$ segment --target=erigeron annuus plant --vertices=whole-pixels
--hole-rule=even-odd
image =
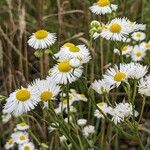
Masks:
[[[18,123],[14,132],[10,135],[10,139],[6,143],[5,148],[8,149],[12,148],[13,146],[19,149],[28,150],[49,148],[50,137],[45,139],[44,144],[41,138],[32,129],[32,124],[30,124],[30,119],[33,115],[38,120],[42,120],[47,128],[47,134],[54,135],[59,139],[60,149],[71,149],[75,150],[96,149],[110,149],[111,145],[115,147],[117,146],[112,143],[112,139],[118,142],[118,136],[124,136],[125,139],[132,140],[138,143],[141,149],[145,149],[145,143],[142,141],[139,130],[144,108],[146,96],[149,96],[150,88],[150,79],[148,73],[148,64],[143,64],[139,62],[143,60],[149,48],[149,43],[144,42],[139,43],[145,39],[145,34],[141,31],[145,30],[145,25],[132,22],[125,17],[119,18],[120,17],[112,18],[113,14],[105,24],[101,21],[95,21],[91,23],[89,47],[81,43],[77,44],[69,42],[63,44],[58,52],[54,54],[51,52],[50,54],[54,60],[55,64],[49,71],[45,79],[36,79],[26,87],[22,87],[11,93],[7,99],[3,111],[3,115],[12,115],[17,119]],[[95,53],[91,50],[94,43],[98,38],[115,43],[113,48],[116,49],[117,54],[119,54],[120,62],[109,67],[98,75],[99,79],[90,82],[90,77],[87,70],[92,71],[90,67],[95,58]],[[40,29],[33,34],[28,41],[28,44],[35,49],[35,54],[44,53],[56,40],[55,34],[49,32],[44,29]],[[90,7],[90,10],[97,15],[110,15],[117,10],[117,5],[111,4],[111,1],[107,0],[99,0],[97,3]],[[142,100],[142,107],[140,111],[136,111],[136,100],[139,95]],[[119,95],[121,90],[125,93],[122,98]],[[5,122],[11,118],[7,117],[4,122]],[[29,141],[32,137],[33,142]]]

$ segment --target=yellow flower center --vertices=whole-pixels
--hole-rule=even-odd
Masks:
[[[81,97],[84,98],[85,98],[85,95],[84,94],[80,94]]]
[[[71,47],[76,46],[72,43],[65,43],[64,46],[69,47]]]
[[[124,46],[121,50],[122,51],[127,51],[128,50],[128,46]]]
[[[64,101],[63,99],[63,104],[66,105],[67,103],[67,99],[65,99]]]
[[[79,52],[80,50],[78,47],[71,43],[67,43],[63,45],[67,47],[68,47],[71,52]]]
[[[138,57],[139,57],[143,54],[141,52],[137,52],[136,55]]]
[[[104,106],[105,103],[103,102],[99,102],[101,103],[96,104],[100,107]]]
[[[150,44],[145,44],[146,49],[147,48],[150,48]]]
[[[24,149],[25,150],[30,150],[30,147],[29,146],[25,146]]]
[[[48,36],[48,32],[45,30],[38,30],[38,31],[34,33],[35,37],[40,40],[46,38]]]
[[[100,6],[103,7],[110,5],[110,1],[108,0],[100,0],[96,3]]]
[[[19,124],[21,127],[22,125],[22,127],[27,125],[26,122],[23,122]]]
[[[22,141],[26,139],[27,138],[23,135],[22,135],[18,138]]]
[[[61,72],[68,72],[72,69],[68,61],[62,61],[64,62],[60,62],[58,65],[58,70]]]
[[[46,102],[47,101],[51,100],[51,99],[53,95],[54,94],[50,91],[45,91],[43,92],[42,92],[40,96],[41,100]]]
[[[21,89],[17,91],[16,95],[16,99],[20,101],[28,101],[26,100],[30,99],[31,95],[29,91],[26,89]]]
[[[114,33],[119,33],[121,30],[121,26],[119,24],[115,23],[110,26],[110,31]]]
[[[64,99],[63,102],[64,105],[67,105],[67,99]],[[70,102],[72,99],[69,99]]]
[[[141,33],[137,33],[136,35],[139,39],[141,37]]]
[[[8,140],[8,144],[10,145],[14,143],[12,138]]]
[[[122,72],[119,72],[115,74],[114,79],[116,81],[121,81],[125,79],[126,78],[126,74]]]

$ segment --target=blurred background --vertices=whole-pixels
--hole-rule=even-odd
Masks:
[[[89,30],[90,22],[95,19],[99,19],[98,17],[90,13],[89,8],[96,0],[0,0],[0,95],[8,96],[10,92],[14,91],[16,89],[22,85],[24,86],[30,82],[34,79],[39,77],[44,78],[47,74],[50,67],[54,64],[52,60],[45,54],[39,59],[34,56],[34,49],[33,49],[27,45],[27,41],[30,35],[38,29],[42,29],[43,28],[51,32],[57,33],[58,41],[51,47],[54,52],[58,51],[60,46],[66,42],[70,41],[76,44],[80,44],[85,43],[88,47],[89,35]],[[114,4],[118,4],[119,8],[117,12],[117,16],[124,16],[128,17],[132,21],[136,21],[139,23],[143,23],[147,24],[147,39],[150,38],[149,30],[150,32],[150,19],[149,15],[150,9],[150,0],[113,0]],[[107,65],[112,59],[113,47],[109,46],[109,48],[104,44],[102,46],[104,50],[103,56],[100,57],[100,53],[99,50],[101,45],[99,41],[97,41],[93,48],[98,54],[98,58],[95,60],[94,64]],[[95,71],[90,70],[91,77],[93,79],[100,76],[100,71],[95,72]],[[0,126],[0,131],[7,127],[5,126]],[[9,126],[10,130],[14,127]],[[145,113],[148,115],[148,112]],[[103,20],[105,21],[105,17]]]
[[[1,94],[6,95],[15,89],[19,86],[29,82],[34,78],[46,75],[48,70],[51,65],[51,60],[44,59],[44,63],[42,73],[40,73],[40,67],[39,60],[33,55],[35,50],[27,45],[27,41],[30,35],[38,29],[44,28],[51,32],[57,33],[58,41],[52,48],[53,51],[57,51],[62,44],[68,41],[72,41],[79,44],[83,43],[87,44],[89,39],[89,26],[92,19],[98,19],[97,16],[93,15],[89,12],[89,7],[96,1],[94,0],[42,0],[0,0],[0,90]],[[147,31],[149,34],[150,28],[150,18],[149,16],[150,0],[114,0],[114,4],[118,4],[119,9],[116,16],[126,16],[133,21],[142,22],[147,24]],[[109,57],[105,59],[105,64],[109,61]],[[98,45],[96,48],[100,45],[98,41]],[[110,49],[108,53],[111,53]],[[147,38],[150,36],[148,34]]]

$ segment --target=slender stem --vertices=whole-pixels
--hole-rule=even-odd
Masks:
[[[66,87],[67,87],[67,107],[68,119],[68,123],[70,123],[70,112],[69,99],[69,82]]]
[[[118,130],[116,128],[116,132],[115,143],[115,150],[119,150],[119,146],[118,137]]]
[[[145,150],[145,148],[141,140],[139,133],[137,133],[137,138],[138,136],[139,143],[141,150]]]
[[[102,119],[101,126],[101,132],[100,145],[100,149],[102,150],[104,146],[104,142],[105,130],[105,121],[106,120]]]
[[[141,111],[140,116],[138,122],[139,124],[141,120],[143,115],[145,104],[145,102],[146,98],[144,96],[143,99]]]
[[[109,100],[108,95],[105,95],[106,100],[109,105],[112,106],[111,102]]]

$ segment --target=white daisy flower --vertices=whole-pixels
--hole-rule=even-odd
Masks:
[[[81,77],[83,70],[82,71],[82,66],[81,66],[77,68],[73,68],[69,63],[69,61],[62,61],[60,62],[51,69],[50,68],[49,74],[52,80],[55,80],[53,81],[59,84],[65,84],[74,82],[77,78]]]
[[[28,134],[29,133],[25,132],[18,131],[12,134],[12,138],[14,141],[15,142],[18,144],[23,144],[29,142],[29,139]]]
[[[138,91],[141,95],[150,96],[150,75],[146,76],[146,77],[141,79],[138,84]]]
[[[3,113],[2,116],[2,121],[3,123],[7,123],[11,118],[11,114],[7,113]]]
[[[120,51],[118,49],[114,48],[113,52],[116,54],[120,55]]]
[[[116,124],[121,122],[124,121],[125,116],[126,117],[131,117],[129,116],[133,115],[132,104],[127,103],[123,102],[122,103],[116,104],[116,107],[110,111],[110,115],[112,115],[112,121]],[[135,113],[135,117],[139,116],[138,115],[138,112],[137,111],[133,112]]]
[[[69,121],[72,122],[73,120],[72,116],[69,116]],[[67,116],[64,120],[67,124],[68,122],[68,118]]]
[[[91,135],[95,133],[95,127],[91,125],[88,125],[84,127],[82,131],[82,132],[85,137],[89,137]]]
[[[142,41],[146,38],[146,34],[142,32],[134,32],[131,36],[133,40],[138,41]]]
[[[70,106],[69,109],[70,113],[76,113],[77,111],[77,110],[74,106]],[[68,110],[66,108],[65,111],[66,115],[68,112]]]
[[[54,132],[52,131],[56,130],[59,125],[57,122],[55,123],[50,123],[52,124],[48,127],[49,133]]]
[[[11,113],[16,116],[18,116],[31,110],[34,109],[37,104],[38,104],[39,100],[37,96],[38,92],[38,91],[34,86],[30,86],[27,88],[23,88],[19,89],[12,93],[10,95],[6,101],[7,101],[4,107],[4,113]]]
[[[105,25],[105,28],[103,28],[101,33],[101,37],[104,38],[108,40],[119,41],[124,41],[124,42],[126,41],[129,34],[130,33],[134,30],[132,29],[130,24],[129,23],[127,18],[116,18],[114,19],[109,23]]]
[[[123,46],[120,50],[116,49],[114,49],[114,52],[118,54],[119,55],[121,55],[122,52],[122,55],[126,55],[129,56],[133,48],[132,46],[128,45],[125,46]]]
[[[61,143],[68,141],[67,140],[67,138],[63,135],[59,137]]]
[[[122,82],[126,82],[129,76],[129,74],[130,70],[128,70],[128,66],[125,64],[120,64],[119,67],[115,65],[114,68],[111,68],[107,69],[106,73],[103,75],[104,79],[107,84],[116,86],[118,87],[121,83]]]
[[[28,41],[28,44],[35,49],[44,49],[50,46],[55,43],[56,39],[55,33],[49,33],[48,31],[41,29],[43,30],[39,30],[34,33],[33,34]]]
[[[60,114],[62,111],[67,109],[67,99],[65,98],[61,103],[60,101],[58,108],[55,109],[55,113],[58,114]],[[69,100],[69,105],[71,108],[71,105],[76,101],[70,97]],[[66,110],[66,112],[67,112],[67,111]]]
[[[101,102],[96,105],[102,110],[102,111],[105,115],[109,114],[109,112],[113,109],[106,104],[108,103]],[[103,114],[97,109],[96,109],[94,113],[94,116],[98,118],[99,119],[100,118],[104,118]]]
[[[27,143],[26,143],[19,145],[19,150],[35,150],[35,147],[33,143],[31,142]]]
[[[93,84],[92,82],[92,87],[95,91],[101,95],[101,94],[105,94],[109,93],[110,90],[114,88],[112,85],[107,83],[106,80],[102,79],[103,80],[95,80]]]
[[[85,45],[79,45],[75,46],[75,45],[71,43],[67,43],[63,45],[58,53],[55,54],[56,59],[57,58],[59,58],[60,61],[65,60],[69,60],[74,58],[78,58],[76,59],[80,60],[80,62],[81,64],[89,62],[89,61],[91,58],[89,51],[86,47]]]
[[[35,82],[35,85],[39,92],[38,91],[38,96],[40,100],[44,103],[44,107],[48,107],[48,101],[53,100],[54,100],[60,91],[60,87],[57,85],[56,84],[50,77],[46,77],[48,78],[46,80],[42,80],[39,82],[40,81]]]
[[[95,32],[92,37],[93,37],[94,41],[95,40],[100,36],[100,33],[96,32]]]
[[[111,4],[110,0],[99,0],[98,2],[93,4],[94,5],[90,7],[91,12],[97,15],[103,15],[112,13],[112,11],[116,11],[118,7],[117,5]]]
[[[129,21],[129,22],[133,29],[135,33],[137,31],[142,31],[146,30],[146,25],[144,24],[137,24],[139,23]]]
[[[136,62],[138,61],[142,61],[146,54],[146,51],[139,46],[140,45],[135,45],[132,51],[131,56],[132,60]]]
[[[140,45],[140,47],[146,50],[150,50],[150,41],[148,42],[142,42]]]
[[[82,101],[87,102],[88,100],[84,94],[79,94],[76,92],[77,93],[72,93],[71,91],[70,95],[74,101]]]
[[[86,125],[87,124],[87,120],[85,119],[78,119],[77,122],[78,125],[81,126],[81,127]]]
[[[13,138],[10,138],[6,143],[4,147],[6,148],[4,149],[10,149],[14,146],[14,142]]]
[[[29,125],[25,122],[20,122],[22,123],[17,124],[16,128],[19,130],[23,131],[29,129]]]
[[[138,79],[140,79],[145,76],[148,71],[148,66],[144,66],[138,63],[132,63],[134,62],[127,64],[128,68],[129,71],[130,69],[129,78],[140,80]]]
[[[82,65],[81,61],[77,58],[72,58],[71,60],[70,58],[69,64],[74,68],[76,68]]]

